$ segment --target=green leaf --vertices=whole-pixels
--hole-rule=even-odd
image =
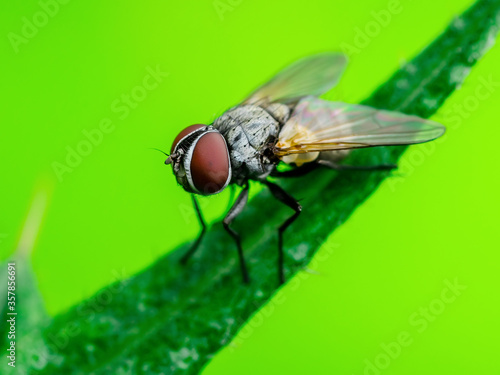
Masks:
[[[47,352],[43,339],[42,330],[50,323],[50,318],[47,313],[42,299],[30,261],[29,254],[24,254],[17,252],[12,256],[12,261],[15,262],[15,280],[16,284],[15,297],[15,310],[16,316],[6,314],[12,311],[8,307],[6,293],[2,292],[2,300],[0,308],[2,319],[15,318],[14,333],[15,337],[9,338],[8,333],[10,329],[10,324],[2,324],[0,331],[2,339],[1,345],[2,353],[6,353],[10,356],[11,341],[15,342],[15,368],[4,364],[5,368],[2,373],[5,374],[26,374],[30,368],[41,368],[46,364],[44,356]],[[2,271],[7,276],[7,267],[9,262],[5,262],[0,265]],[[6,277],[1,280],[3,285],[7,285]],[[11,362],[11,359],[4,357],[6,362]]]
[[[43,217],[47,205],[49,190],[47,185],[39,182],[39,188],[36,193],[31,204],[19,238],[16,250],[7,261],[1,263],[0,284],[7,286],[7,281],[14,282],[12,293],[10,296],[11,300],[7,299],[7,288],[0,291],[0,309],[2,317],[7,320],[12,319],[14,324],[9,323],[0,325],[1,348],[3,353],[7,353],[6,363],[13,363],[15,367],[5,364],[6,369],[1,373],[10,374],[27,374],[30,369],[40,369],[46,366],[48,351],[44,341],[42,332],[49,324],[51,319],[46,311],[31,262],[31,254]],[[14,264],[13,274],[8,273],[9,264]],[[14,353],[15,359],[10,355]]]
[[[250,286],[242,285],[234,242],[219,224],[214,225],[208,232],[194,259],[184,268],[177,261],[188,248],[189,244],[180,247],[138,275],[103,289],[93,297],[56,318],[44,334],[51,351],[49,363],[40,373],[47,374],[61,373],[128,374],[142,373],[195,374],[223,346],[228,344],[245,321],[277,291],[277,226],[291,215],[291,211],[273,200],[267,191],[261,191],[251,202],[233,226],[241,234],[252,281]],[[491,46],[499,27],[500,1],[482,0],[453,22],[439,38],[374,93],[365,103],[375,107],[396,110],[425,117],[431,116],[461,83],[475,63]],[[287,231],[285,238],[287,278],[291,277],[309,262],[328,234],[345,221],[358,205],[368,197],[389,174],[382,172],[350,172],[340,173],[324,170],[315,173],[305,180],[279,182],[297,198],[302,199],[303,213]],[[366,165],[396,162],[406,147],[391,147],[355,151],[348,160],[349,164]]]

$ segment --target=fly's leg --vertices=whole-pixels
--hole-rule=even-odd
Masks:
[[[191,195],[194,208],[197,214],[198,219],[202,229],[196,240],[188,251],[184,254],[180,260],[181,265],[182,264],[186,264],[189,259],[195,252],[199,246],[206,231],[206,225],[204,220],[200,209],[196,198],[194,194]]]
[[[236,243],[237,247],[240,265],[243,281],[245,283],[249,283],[250,281],[243,253],[241,242],[241,238],[239,234],[233,229],[229,226],[234,219],[242,212],[247,202],[248,198],[249,186],[247,182],[243,188],[241,192],[238,196],[234,204],[229,211],[223,220],[223,225],[226,231],[232,236]]]
[[[368,166],[360,166],[350,165],[338,164],[334,162],[327,160],[318,160],[316,163],[319,165],[324,166],[328,168],[340,171],[347,170],[367,171],[386,170],[392,170],[397,168],[397,164],[384,164]]]
[[[268,181],[265,181],[266,186],[269,188],[274,197],[286,205],[293,209],[296,212],[290,217],[279,227],[278,232],[278,273],[279,283],[283,284],[285,280],[284,269],[283,237],[283,233],[290,224],[297,219],[302,209],[301,205],[290,195],[279,186],[278,185]]]

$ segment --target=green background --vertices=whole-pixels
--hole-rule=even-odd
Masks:
[[[364,99],[406,61],[418,53],[472,2],[400,1],[401,11],[377,29],[373,29],[374,20],[390,8],[388,1],[338,2],[327,1],[291,2],[239,1],[159,2],[105,4],[95,1],[65,3],[16,50],[11,43],[12,33],[22,35],[23,24],[43,8],[36,1],[5,5],[0,19],[2,68],[0,195],[0,260],[11,259],[16,247],[33,251],[33,264],[48,312],[53,315],[88,297],[118,277],[122,279],[139,271],[181,243],[193,239],[199,229],[190,211],[190,198],[176,183],[162,156],[149,147],[169,149],[171,141],[182,128],[193,123],[208,123],[288,63],[316,52],[341,49],[348,44],[358,47],[339,86],[324,97],[356,103]],[[473,70],[460,90],[454,93],[433,118],[448,126],[447,136],[438,142],[411,147],[400,162],[399,174],[388,179],[322,247],[310,269],[299,274],[244,327],[231,346],[223,349],[205,369],[204,374],[306,373],[363,374],[372,363],[384,364],[383,374],[499,373],[498,342],[500,327],[498,232],[497,122],[498,86],[487,92],[484,81],[500,82],[500,47],[494,47]],[[58,179],[53,163],[65,163],[69,149],[77,149],[86,138],[83,131],[91,132],[108,118],[114,127],[77,165]],[[126,114],[115,110],[114,103],[139,90],[150,68],[169,74]],[[204,212],[211,221],[219,218],[227,207],[228,194],[203,199]],[[466,287],[451,303],[444,293],[454,280]],[[410,343],[398,352],[393,343],[405,332]],[[373,34],[360,46],[359,30],[368,30]],[[385,356],[384,346],[397,351],[393,358]]]

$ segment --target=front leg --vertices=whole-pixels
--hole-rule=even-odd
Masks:
[[[223,220],[223,225],[226,231],[232,236],[236,243],[237,247],[240,265],[243,281],[245,283],[249,283],[250,280],[243,253],[241,242],[241,238],[239,234],[233,229],[229,226],[234,219],[241,213],[244,208],[248,200],[249,186],[247,181],[242,190],[231,209],[229,211],[226,216]]]
[[[196,198],[194,194],[191,195],[192,199],[193,205],[199,221],[200,225],[202,229],[199,235],[196,240],[188,251],[184,254],[180,260],[181,265],[182,264],[186,264],[187,262],[190,258],[195,252],[198,248],[206,231],[206,225],[204,220]]]
[[[290,217],[279,227],[278,232],[278,273],[279,283],[283,284],[285,280],[284,269],[283,237],[283,233],[290,224],[297,219],[302,209],[301,205],[290,195],[279,186],[278,185],[268,181],[263,181],[270,190],[274,197],[286,205],[293,209],[296,212]]]

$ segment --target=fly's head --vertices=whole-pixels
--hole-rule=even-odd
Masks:
[[[164,164],[172,164],[174,174],[179,184],[188,192],[203,195],[210,195],[219,193],[228,185],[232,177],[229,153],[226,141],[219,131],[210,126],[198,124],[189,126],[180,132],[174,140],[171,148],[171,152]]]

